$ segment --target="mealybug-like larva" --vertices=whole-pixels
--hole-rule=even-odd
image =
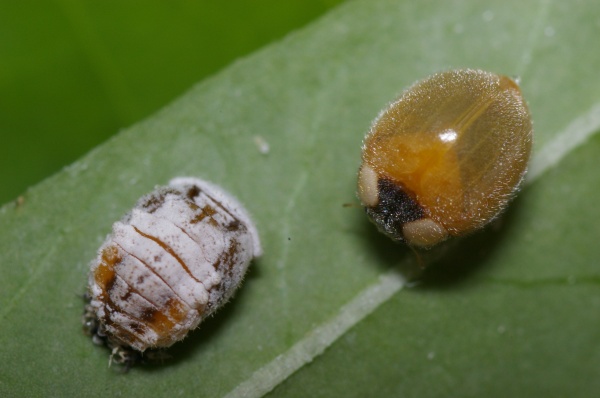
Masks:
[[[92,262],[89,278],[89,302],[84,319],[86,327],[96,342],[105,342],[114,352],[117,362],[130,362],[130,358],[148,349],[168,347],[182,339],[203,320],[229,299],[240,284],[251,260],[262,253],[257,231],[248,214],[239,202],[214,184],[194,178],[175,178],[165,187],[161,187],[141,198],[131,212],[113,225],[113,230],[99,250],[97,258]]]

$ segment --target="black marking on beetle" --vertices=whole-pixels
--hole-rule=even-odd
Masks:
[[[423,209],[414,198],[414,194],[406,189],[402,184],[399,184],[387,178],[381,178],[378,180],[379,200],[376,206],[368,207],[365,208],[366,212],[381,232],[395,240],[405,241],[402,232],[402,226],[407,223],[421,219],[425,217],[425,213]]]

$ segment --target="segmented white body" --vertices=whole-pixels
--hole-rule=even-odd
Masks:
[[[141,351],[151,348],[167,347],[182,339],[204,319],[230,298],[241,282],[251,260],[262,253],[256,228],[242,205],[218,186],[196,178],[175,178],[166,187],[162,187],[141,198],[131,212],[113,226],[113,230],[99,250],[98,257],[92,262],[89,280],[90,305],[99,322],[100,328],[113,343]]]

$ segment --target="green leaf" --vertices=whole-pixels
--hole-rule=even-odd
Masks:
[[[0,212],[0,259],[2,287],[0,294],[0,396],[225,396],[259,396],[272,390],[272,396],[590,396],[600,391],[600,282],[598,232],[600,174],[596,172],[600,140],[600,81],[597,77],[600,5],[590,0],[576,3],[506,1],[488,5],[456,1],[408,2],[368,0],[347,3],[304,30],[241,61],[200,84],[154,116],[125,131],[58,174],[29,190],[20,202],[4,206]],[[412,82],[440,70],[459,67],[479,68],[519,77],[535,123],[535,152],[527,185],[501,220],[485,231],[451,244],[415,287],[405,285],[399,271],[415,263],[411,252],[375,232],[360,210],[342,206],[355,200],[355,183],[362,137],[377,112]],[[253,264],[243,287],[227,306],[184,341],[172,347],[173,360],[159,366],[137,367],[124,376],[107,367],[109,353],[83,336],[80,326],[87,266],[113,222],[130,209],[140,195],[178,175],[194,175],[217,182],[237,196],[253,214],[262,236],[265,256]],[[256,141],[269,143],[269,153],[262,153]]]

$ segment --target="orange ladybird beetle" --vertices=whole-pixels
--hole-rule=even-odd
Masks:
[[[414,84],[376,118],[364,140],[362,151],[362,162],[358,175],[358,196],[368,215],[381,232],[412,247],[429,248],[453,236],[465,235],[482,227],[495,218],[506,206],[517,190],[525,174],[532,146],[532,123],[528,109],[517,83],[509,77],[479,70],[463,69],[438,73]]]
[[[183,338],[203,320],[226,302],[240,284],[250,262],[262,252],[257,231],[247,212],[238,201],[216,185],[196,178],[183,177],[171,180],[168,186],[159,188],[139,200],[133,210],[113,225],[113,231],[106,239],[91,264],[84,327],[96,343],[107,345],[112,351],[116,362],[130,365],[137,361],[144,350],[168,347]]]

